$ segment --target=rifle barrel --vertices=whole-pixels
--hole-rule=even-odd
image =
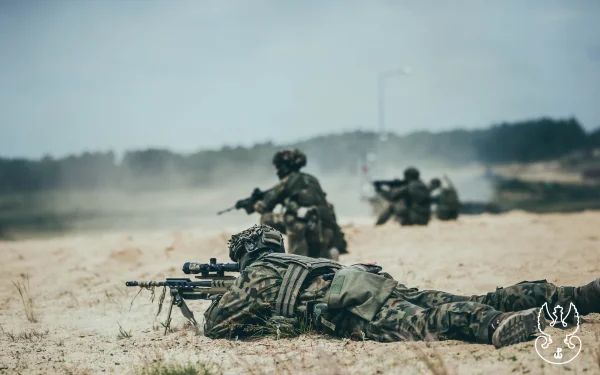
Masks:
[[[125,286],[132,287],[158,287],[165,286],[169,287],[190,288],[209,288],[213,286],[213,282],[210,280],[196,281],[192,281],[188,279],[187,281],[179,280],[175,281],[171,280],[163,281],[127,281]]]
[[[232,206],[232,207],[222,210],[218,212],[217,211],[217,215],[221,215],[225,213],[229,212],[235,209],[235,206]]]

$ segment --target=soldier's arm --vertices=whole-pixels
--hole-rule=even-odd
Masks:
[[[283,201],[287,195],[287,186],[286,184],[287,178],[280,181],[267,193],[263,199],[255,203],[254,208],[259,214],[263,214],[267,212],[271,212],[277,205],[283,203]]]
[[[403,186],[404,187],[396,188],[392,188],[388,190],[380,190],[379,193],[383,198],[389,201],[395,201],[400,199],[404,197],[407,193],[407,187]]]
[[[270,302],[275,300],[278,287],[281,282],[281,278],[277,272],[268,268],[250,266],[240,273],[233,286],[219,299],[213,302],[204,315],[205,319],[204,334],[211,338],[228,338],[252,334],[252,327],[264,326],[266,319],[270,316],[271,308]]]

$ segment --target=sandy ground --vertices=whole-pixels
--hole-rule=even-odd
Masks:
[[[287,373],[344,374],[431,373],[425,362],[441,359],[445,365],[432,365],[435,369],[457,374],[547,373],[592,374],[600,372],[595,352],[600,348],[600,315],[587,315],[581,327],[582,353],[569,364],[560,366],[545,363],[535,352],[533,341],[498,350],[490,346],[456,341],[382,344],[368,341],[349,341],[312,335],[289,339],[267,338],[251,342],[208,339],[187,327],[179,311],[173,311],[175,331],[163,336],[159,321],[165,321],[165,311],[155,320],[157,305],[146,290],[131,304],[137,288],[124,288],[125,280],[145,280],[181,276],[180,267],[186,261],[207,262],[211,256],[226,262],[226,242],[233,229],[221,232],[190,228],[186,230],[72,235],[53,239],[0,242],[0,326],[0,373],[46,374],[61,373],[133,373],[152,361],[204,362],[227,374],[280,374]],[[341,257],[341,263],[350,264],[361,261],[376,261],[403,283],[423,289],[435,288],[459,294],[480,294],[525,280],[544,279],[562,285],[580,285],[600,276],[600,212],[559,215],[535,215],[512,211],[507,215],[466,217],[452,223],[432,222],[428,228],[402,228],[392,223],[376,229],[364,220],[345,224],[351,254]],[[28,321],[21,298],[13,282],[22,282],[27,274],[36,322]],[[190,301],[199,322],[208,302]],[[131,333],[131,338],[119,338],[119,326]],[[560,339],[561,330],[548,330]]]

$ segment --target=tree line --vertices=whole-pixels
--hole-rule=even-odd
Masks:
[[[239,180],[240,175],[272,175],[271,157],[279,147],[294,146],[303,150],[308,156],[308,167],[317,169],[322,173],[357,173],[357,166],[367,153],[371,152],[379,141],[379,135],[374,132],[356,131],[345,133],[320,136],[290,145],[258,144],[251,147],[224,147],[219,150],[206,150],[184,155],[164,149],[153,149],[129,151],[118,161],[114,152],[87,152],[62,158],[45,157],[39,160],[0,158],[0,192],[5,193],[68,189],[99,189],[112,188],[138,190],[209,186]],[[498,124],[483,130],[456,130],[436,133],[418,132],[406,135],[389,134],[387,141],[378,145],[386,160],[402,162],[426,160],[450,166],[473,162],[492,164],[540,161],[554,159],[576,151],[584,151],[600,147],[600,129],[588,134],[575,118],[561,119],[541,118],[519,122]]]

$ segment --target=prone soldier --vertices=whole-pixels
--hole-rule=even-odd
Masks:
[[[498,348],[525,341],[538,330],[537,319],[543,332],[546,322],[539,307],[545,304],[551,309],[558,305],[564,306],[573,302],[581,315],[600,312],[600,278],[580,287],[562,287],[544,281],[523,282],[482,295],[462,296],[439,291],[409,288],[395,280],[380,267],[372,264],[357,264],[347,267],[329,260],[311,258],[285,253],[282,235],[271,227],[263,225],[250,228],[231,237],[229,244],[229,255],[232,261],[239,262],[241,273],[226,293],[214,300],[204,315],[205,319],[204,334],[211,338],[230,338],[259,334],[267,324],[280,322],[284,319],[292,324],[309,323],[318,331],[340,337],[357,336],[383,342],[434,339],[454,339],[491,344]]]

